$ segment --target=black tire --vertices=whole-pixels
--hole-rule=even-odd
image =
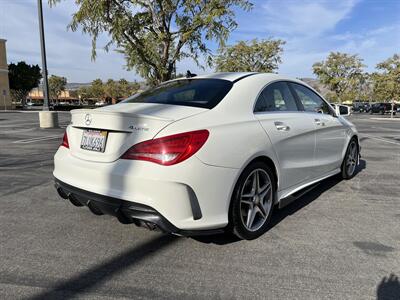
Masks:
[[[257,238],[267,231],[274,207],[276,192],[276,187],[274,174],[268,165],[263,162],[253,162],[244,169],[236,184],[232,197],[229,213],[229,230],[240,239],[251,240]],[[257,198],[259,200],[250,200],[255,201],[252,205],[257,208],[258,212],[255,213],[260,227],[254,230],[249,230],[244,223],[243,218],[243,214],[246,210],[241,200],[244,189],[249,187],[248,182],[250,176],[254,176],[254,173],[257,173],[256,176],[265,176],[265,181],[266,183],[267,175],[270,182],[270,189],[266,188],[267,193],[265,197]],[[265,204],[270,210],[263,216],[259,208]],[[265,199],[268,199],[267,203]],[[248,211],[250,213],[250,207]],[[256,217],[254,217],[254,221]]]
[[[359,147],[356,138],[352,138],[349,143],[347,148],[346,153],[341,166],[341,175],[343,179],[348,180],[354,177],[356,173],[358,159],[359,153]],[[349,156],[352,155],[352,150],[354,146],[355,148],[355,158],[352,157],[351,159],[354,163],[354,168],[350,168],[349,161],[350,160]]]

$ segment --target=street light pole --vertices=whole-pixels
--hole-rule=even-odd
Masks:
[[[43,110],[39,112],[39,123],[41,128],[54,128],[58,127],[58,113],[54,111],[49,111],[49,100],[48,96],[49,96],[47,72],[46,52],[45,47],[45,41],[44,32],[43,19],[42,0],[38,0],[38,11],[39,27],[41,47],[42,66],[43,82],[43,93],[44,97]]]
[[[43,87],[43,93],[44,97],[43,110],[48,112],[49,108],[49,100],[48,96],[49,92],[48,87],[48,80],[47,65],[46,58],[45,39],[44,32],[43,15],[42,4],[42,0],[38,0],[38,11],[39,27],[40,37],[41,49],[42,65]]]

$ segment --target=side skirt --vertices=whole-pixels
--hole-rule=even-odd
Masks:
[[[288,190],[282,191],[280,195],[285,195],[284,197],[279,199],[278,204],[279,208],[282,208],[289,204],[314,188],[319,184],[319,182],[325,179],[340,173],[340,169],[336,169],[316,179],[310,181],[297,187],[292,189],[292,190],[288,192],[286,191]]]
[[[280,199],[278,207],[279,207],[279,209],[283,208],[313,189],[320,184],[318,183],[320,182],[313,184],[288,196],[284,198]]]

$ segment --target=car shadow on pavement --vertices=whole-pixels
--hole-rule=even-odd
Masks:
[[[112,258],[97,265],[79,274],[58,282],[48,290],[28,298],[32,300],[47,299],[57,299],[74,298],[79,295],[87,292],[105,283],[108,279],[125,271],[129,268],[141,262],[142,260],[153,256],[162,249],[169,246],[178,240],[178,238],[172,235],[160,235],[138,246],[129,249]]]
[[[284,208],[280,209],[276,207],[272,215],[268,231],[270,230],[282,221],[287,217],[294,214],[301,209],[308,205],[319,197],[319,196],[339,183],[343,180],[339,175],[335,175],[320,182],[310,191],[297,199]],[[232,243],[240,241],[240,239],[233,235],[229,233],[225,233],[225,234],[191,237],[196,240],[203,243],[211,243],[219,245],[223,245]],[[360,163],[357,167],[355,177],[366,168],[366,162],[364,159],[360,159]]]
[[[396,300],[400,299],[400,285],[399,278],[393,273],[388,277],[385,276],[379,284],[377,288],[376,295],[376,299],[379,300]]]

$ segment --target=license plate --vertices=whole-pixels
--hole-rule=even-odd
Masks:
[[[83,133],[81,143],[81,149],[82,149],[99,152],[104,152],[106,144],[108,132],[107,131],[91,130],[84,130]]]

